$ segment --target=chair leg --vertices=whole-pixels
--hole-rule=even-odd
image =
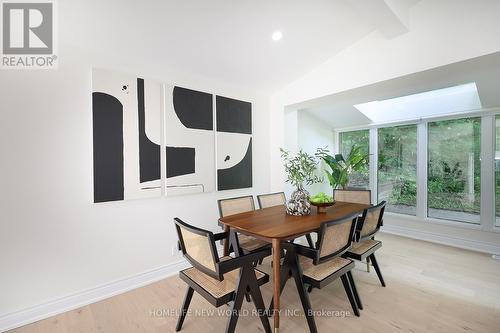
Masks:
[[[313,289],[313,287],[314,286],[310,285],[307,290],[308,293],[311,293]]]
[[[366,258],[367,272],[370,272],[370,261],[369,257]]]
[[[180,331],[182,327],[184,321],[190,304],[194,291],[194,289],[189,286],[188,287],[184,300],[180,316],[179,315],[178,321],[176,327],[176,332]]]
[[[346,275],[343,275],[340,277],[347,295],[355,315],[359,318],[360,314],[355,298],[354,298],[352,290],[350,286],[347,278]]]
[[[292,271],[299,296],[300,297],[306,319],[311,333],[317,333],[317,328],[315,322],[309,297],[304,285],[300,268],[295,260],[292,266]]]
[[[356,301],[357,305],[360,310],[363,310],[363,306],[358,293],[351,271],[347,272],[349,283],[353,292],[354,297]]]
[[[249,295],[250,290],[251,289],[247,288],[247,292],[245,294],[245,298],[247,302],[251,302],[250,293]]]
[[[265,306],[259,286],[257,280],[254,276],[249,276],[249,286],[251,295],[254,302],[255,307],[260,318],[263,326],[266,333],[272,333],[271,328],[266,312]]]
[[[305,236],[308,243],[308,246],[313,249],[315,248],[315,247],[310,234],[306,234]]]
[[[245,282],[246,278],[242,273],[239,282],[232,305],[230,311],[231,314],[225,331],[227,333],[234,333],[237,322],[239,317],[239,313],[247,290],[247,286]]]
[[[386,285],[381,272],[377,261],[374,253],[370,255],[371,261],[374,267],[378,277],[383,287],[387,286]]]

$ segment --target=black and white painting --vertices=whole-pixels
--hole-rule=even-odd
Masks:
[[[217,135],[217,188],[219,191],[226,190],[252,187],[252,104],[248,102],[238,100],[220,96],[216,96],[216,113]]]
[[[92,106],[93,128],[94,168],[94,202],[101,202],[161,196],[162,191],[162,137],[162,84],[154,81],[118,73],[102,70],[93,70],[92,77]]]
[[[165,112],[166,192],[167,196],[197,193],[210,192],[215,191],[215,178],[214,174],[215,162],[215,152],[213,108],[213,95],[211,94],[176,86],[165,86]]]

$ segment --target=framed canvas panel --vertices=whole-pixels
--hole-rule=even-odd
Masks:
[[[218,191],[253,187],[252,186],[252,104],[248,102],[242,101],[221,96],[216,96],[216,113],[217,135],[217,187]]]
[[[215,162],[215,144],[213,110],[213,95],[208,93],[193,90],[181,87],[165,85],[165,146],[166,164],[166,196],[211,192],[215,190],[215,178],[214,174]]]
[[[92,73],[92,102],[94,165],[94,202],[101,202],[161,196],[162,190],[162,125],[162,83],[129,75],[98,69],[94,69]]]

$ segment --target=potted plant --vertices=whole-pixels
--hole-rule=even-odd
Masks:
[[[287,181],[297,188],[291,195],[290,199],[286,205],[286,210],[287,214],[300,216],[301,215],[307,215],[311,213],[309,198],[309,193],[304,188],[304,184],[309,185],[321,182],[322,178],[315,174],[318,165],[318,161],[316,157],[308,154],[301,150],[293,156],[290,152],[283,149],[280,149],[283,162],[287,176]]]
[[[361,171],[365,167],[368,162],[369,154],[363,152],[359,146],[353,146],[350,152],[346,158],[341,154],[332,155],[324,148],[318,148],[316,155],[324,161],[328,166],[330,170],[324,170],[329,182],[333,189],[341,188],[346,189],[349,182],[349,178],[352,173]]]

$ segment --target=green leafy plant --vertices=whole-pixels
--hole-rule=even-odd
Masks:
[[[318,161],[316,157],[308,154],[300,150],[294,155],[280,147],[281,155],[287,176],[287,181],[298,188],[302,188],[304,183],[308,185],[321,182],[322,178],[315,174],[318,165]]]
[[[339,188],[340,187],[344,189],[346,188],[349,182],[349,178],[352,173],[362,170],[368,162],[369,154],[363,152],[359,146],[353,146],[350,152],[346,158],[341,154],[331,155],[327,149],[323,148],[319,148],[317,151],[316,156],[322,159],[329,167],[330,171],[324,170],[329,182],[333,189]]]

